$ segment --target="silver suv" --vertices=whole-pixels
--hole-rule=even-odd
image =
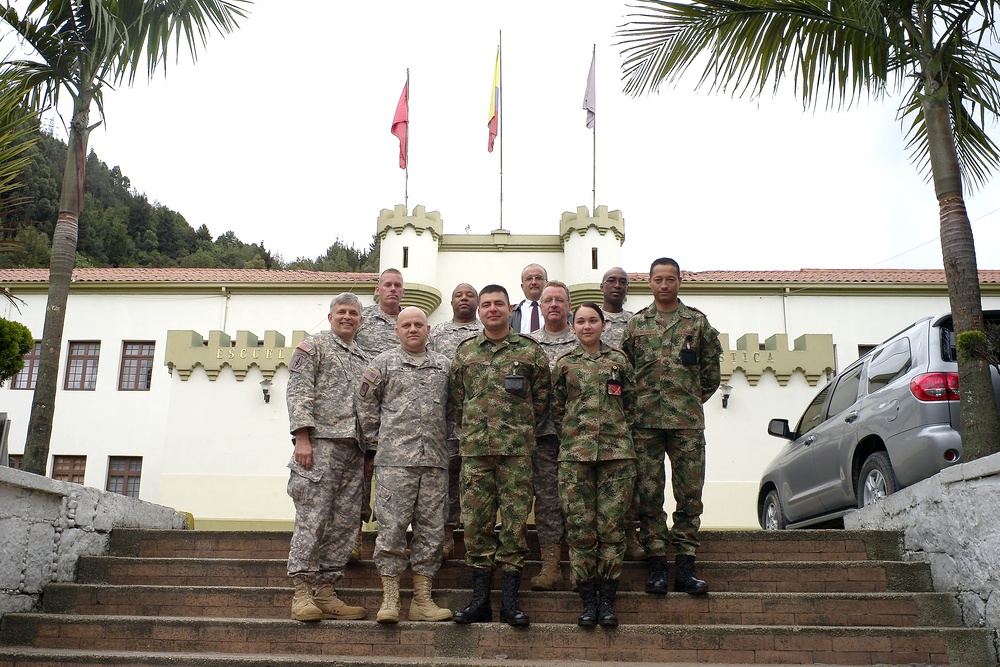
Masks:
[[[920,319],[849,366],[815,396],[792,431],[786,419],[771,419],[767,433],[790,441],[763,472],[757,499],[760,526],[767,530],[803,527],[840,520],[846,513],[930,476],[964,458],[959,429],[959,386],[955,340],[951,314]],[[991,369],[995,400],[1000,411],[1000,375],[995,368]],[[1000,326],[1000,311],[985,311],[986,321]]]

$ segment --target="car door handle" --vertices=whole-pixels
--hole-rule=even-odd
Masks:
[[[857,411],[852,411],[845,417],[844,421],[849,424],[855,422],[859,417]]]

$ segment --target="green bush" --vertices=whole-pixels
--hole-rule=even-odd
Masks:
[[[29,329],[20,323],[0,318],[0,386],[21,371],[24,365],[24,356],[33,349],[35,342]]]

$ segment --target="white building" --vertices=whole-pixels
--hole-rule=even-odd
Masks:
[[[257,270],[124,268],[75,270],[66,319],[48,473],[100,488],[136,489],[140,498],[192,513],[199,528],[289,528],[294,513],[285,489],[291,449],[284,392],[291,349],[304,335],[326,329],[330,299],[342,291],[355,291],[366,305],[372,303],[376,275]],[[770,417],[796,418],[830,375],[919,317],[949,310],[942,270],[807,270],[797,271],[734,271],[684,272],[681,300],[704,311],[723,336],[723,378],[732,388],[727,409],[718,394],[706,405],[708,450],[704,526],[756,526],[756,492],[760,473],[783,443],[765,433]],[[585,207],[561,216],[558,235],[513,235],[501,229],[489,235],[446,235],[439,215],[418,206],[410,214],[400,206],[380,214],[381,268],[400,268],[407,288],[403,304],[423,307],[433,323],[450,318],[449,295],[458,282],[505,284],[516,304],[522,267],[537,262],[570,286],[574,302],[600,299],[598,285],[605,270],[619,264],[625,226],[621,214],[599,206],[593,217]],[[47,270],[0,270],[0,285],[23,304],[7,307],[3,317],[24,323],[40,339],[47,295]],[[0,391],[0,410],[10,417],[9,453],[22,454],[32,396],[31,359],[24,372]],[[651,302],[644,267],[626,267],[632,279],[627,309],[635,311]],[[982,271],[983,307],[1000,308],[1000,271]],[[270,380],[266,403],[261,383]],[[683,247],[674,251],[683,268]]]

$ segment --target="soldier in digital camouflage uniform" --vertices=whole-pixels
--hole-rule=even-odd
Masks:
[[[431,597],[432,581],[440,566],[447,484],[446,408],[450,362],[445,356],[426,348],[429,327],[426,316],[420,308],[410,307],[399,312],[396,330],[401,344],[378,355],[363,373],[355,399],[355,407],[367,448],[375,451],[374,463],[376,483],[375,504],[380,523],[373,556],[383,582],[383,602],[375,620],[380,622],[398,623],[400,610],[399,577],[406,568],[407,528],[412,525],[409,562],[413,573],[413,597],[409,612],[410,621],[442,621],[451,619],[451,612],[436,605]]]
[[[631,365],[621,351],[602,342],[601,336],[605,323],[601,309],[593,302],[584,302],[575,311],[574,330],[581,343],[557,361],[553,374],[552,414],[561,437],[558,486],[566,518],[571,567],[585,608],[577,623],[583,626],[617,626],[618,620],[613,608],[625,552],[625,516],[632,499],[635,482],[635,457],[630,434],[634,377]]]
[[[453,319],[436,325],[432,328],[427,344],[427,348],[443,354],[451,361],[459,344],[465,340],[478,334],[482,329],[482,323],[477,319],[478,295],[475,289],[467,283],[460,283],[453,291],[451,299]],[[445,507],[445,534],[442,550],[442,557],[449,560],[454,554],[454,530],[458,525],[460,518],[460,506],[459,475],[461,464],[459,453],[459,434],[456,429],[448,437],[449,462],[448,475],[448,500]]]
[[[518,592],[524,560],[528,552],[525,530],[532,494],[531,458],[535,447],[535,429],[548,413],[551,387],[548,361],[540,346],[531,339],[516,333],[508,326],[511,309],[508,294],[501,285],[487,285],[479,293],[479,316],[485,328],[481,334],[460,344],[453,360],[450,382],[450,421],[460,425],[462,512],[467,564],[473,568],[473,595],[468,606],[453,615],[458,623],[491,622],[490,587],[494,566],[503,567],[501,621],[513,625],[528,625],[529,619],[519,607]],[[494,523],[499,509],[502,525],[498,540],[494,532]]]
[[[356,342],[365,352],[372,359],[382,352],[394,348],[399,342],[395,329],[401,301],[405,293],[401,271],[390,267],[380,273],[374,292],[378,302],[362,310],[363,322],[355,337]],[[360,512],[360,522],[362,526],[373,519],[372,479],[373,473],[371,454],[367,454],[365,460],[365,468],[362,506]],[[352,552],[352,562],[361,558],[362,534],[359,530],[358,539]]]
[[[565,537],[565,524],[558,491],[559,443],[556,427],[550,413],[536,432],[536,450],[532,460],[535,497],[534,510],[534,520],[540,546],[541,568],[539,574],[531,579],[531,590],[563,590],[564,584],[560,565],[563,541]],[[578,346],[578,340],[568,322],[570,315],[570,295],[567,285],[558,281],[549,281],[543,290],[540,299],[543,327],[528,335],[541,345],[548,359],[550,371],[560,356]]]
[[[604,343],[615,348],[621,348],[626,325],[633,313],[624,309],[624,303],[627,298],[629,287],[628,274],[620,267],[612,267],[603,275],[600,287],[603,297],[602,309],[605,319],[605,329],[601,338]],[[644,560],[646,555],[638,541],[638,524],[634,502],[635,497],[633,494],[633,505],[628,508],[625,529],[626,540],[625,553],[626,557],[633,560]]]
[[[605,329],[601,338],[603,342],[611,347],[621,348],[625,327],[629,319],[633,316],[632,312],[625,310],[623,306],[628,293],[629,285],[627,273],[621,267],[613,267],[604,273],[600,287],[603,297],[603,302],[601,306],[605,320]]]
[[[637,456],[637,504],[640,532],[649,565],[648,593],[663,594],[667,593],[666,552],[668,544],[672,544],[675,555],[675,590],[695,594],[708,593],[708,584],[695,576],[695,557],[700,543],[698,535],[703,508],[702,494],[705,478],[705,422],[703,405],[719,387],[721,347],[717,332],[700,311],[685,305],[677,298],[681,280],[679,265],[673,259],[659,258],[651,264],[649,280],[654,302],[631,318],[626,328],[623,350],[633,365],[636,376],[635,421],[633,425],[633,441]],[[676,506],[672,516],[672,529],[668,532],[663,508],[665,487],[664,456],[670,459],[673,494]]]
[[[354,294],[341,294],[333,300],[328,317],[332,330],[309,336],[298,345],[288,365],[287,407],[294,448],[287,491],[295,504],[296,515],[286,571],[296,587],[290,615],[300,621],[365,618],[365,609],[346,604],[337,597],[334,586],[342,576],[359,529],[357,519],[362,496],[363,451],[359,445],[353,401],[358,379],[369,360],[353,341],[354,334],[361,323],[361,304]]]

